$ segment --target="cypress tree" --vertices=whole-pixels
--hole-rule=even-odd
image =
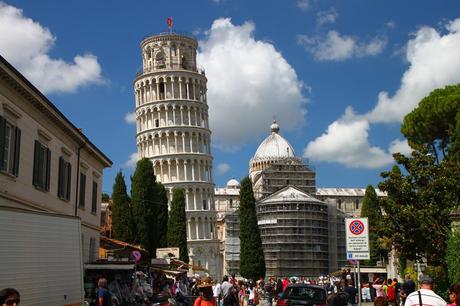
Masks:
[[[159,243],[157,226],[158,218],[158,207],[159,199],[157,191],[156,180],[153,169],[153,163],[145,157],[137,162],[136,168],[132,178],[131,191],[133,216],[137,229],[137,234],[135,238],[135,242],[138,243],[148,251],[150,256],[154,258],[156,254],[156,249]]]
[[[116,176],[115,181],[113,186],[112,197],[112,234],[113,238],[126,242],[132,242],[131,221],[131,210],[129,201],[129,197],[127,193],[125,181],[124,176],[120,170]]]
[[[168,203],[167,192],[163,184],[159,182],[157,184],[157,189],[159,202],[158,211],[158,223],[157,221],[158,229],[158,241],[159,239],[158,247],[162,248],[167,247],[168,241],[167,243],[168,221]]]
[[[253,194],[252,183],[249,177],[245,177],[241,182],[239,215],[240,219],[240,274],[244,277],[250,279],[258,279],[265,276],[266,269],[265,265],[265,261],[260,234],[257,222],[255,199]]]
[[[379,225],[382,215],[379,204],[379,200],[374,188],[371,184],[366,189],[361,210],[361,217],[368,217],[369,235],[370,260],[363,264],[375,265],[380,258],[380,256],[385,254],[385,251],[381,250],[379,242],[379,234],[378,234],[380,230]]]
[[[180,254],[179,259],[185,262],[189,262],[186,231],[186,226],[185,197],[184,190],[176,187],[173,191],[173,195],[171,203],[171,208],[168,223],[168,227],[167,238],[169,247],[179,247]]]

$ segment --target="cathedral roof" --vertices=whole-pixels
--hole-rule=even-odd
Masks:
[[[227,188],[239,188],[240,186],[239,182],[235,179],[233,178],[229,180],[226,185]]]
[[[294,150],[288,141],[279,134],[279,126],[274,119],[272,126],[271,127],[271,133],[259,146],[252,160],[275,160],[280,158],[291,157],[295,157],[295,153]]]
[[[267,197],[260,202],[261,204],[266,203],[270,203],[283,202],[281,203],[290,202],[309,202],[324,203],[305,192],[299,189],[292,186],[286,186],[286,187],[278,191]]]

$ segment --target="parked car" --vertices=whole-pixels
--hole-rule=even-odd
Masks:
[[[327,294],[324,288],[315,285],[301,284],[290,284],[285,290],[282,295],[277,301],[276,306],[325,306],[326,302]]]

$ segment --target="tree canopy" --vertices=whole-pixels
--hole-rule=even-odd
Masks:
[[[171,203],[171,209],[169,215],[168,226],[167,239],[169,247],[179,247],[180,254],[179,259],[185,262],[189,262],[186,227],[185,195],[183,189],[175,188],[173,191],[173,195]]]
[[[266,269],[265,265],[265,261],[260,234],[257,221],[255,202],[255,199],[253,194],[252,183],[249,177],[245,177],[241,182],[239,215],[240,219],[240,274],[244,277],[250,279],[258,279],[265,276]]]
[[[428,147],[430,153],[434,154],[438,163],[441,158],[445,157],[451,145],[458,139],[460,123],[458,119],[460,107],[460,84],[457,84],[433,91],[426,97],[421,100],[416,108],[410,113],[405,116],[401,129],[402,134],[406,137],[410,146],[415,149],[419,150]]]
[[[144,158],[137,162],[136,168],[132,178],[131,191],[133,215],[137,230],[135,241],[145,248],[149,253],[151,257],[156,257],[156,249],[159,244],[158,230],[157,226],[158,222],[158,216],[159,198],[156,183],[156,178],[154,174],[152,161]]]
[[[112,193],[112,237],[119,240],[124,241],[129,243],[133,241],[133,231],[131,219],[132,219],[132,215],[130,205],[130,200],[127,191],[124,176],[120,170],[116,175]]]

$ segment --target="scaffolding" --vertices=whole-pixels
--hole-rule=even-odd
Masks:
[[[308,195],[302,190],[289,186],[257,203],[256,209],[267,269],[266,275],[279,277],[284,276],[316,276],[327,273],[329,269],[328,248],[329,241],[328,212],[327,204],[320,201]]]

